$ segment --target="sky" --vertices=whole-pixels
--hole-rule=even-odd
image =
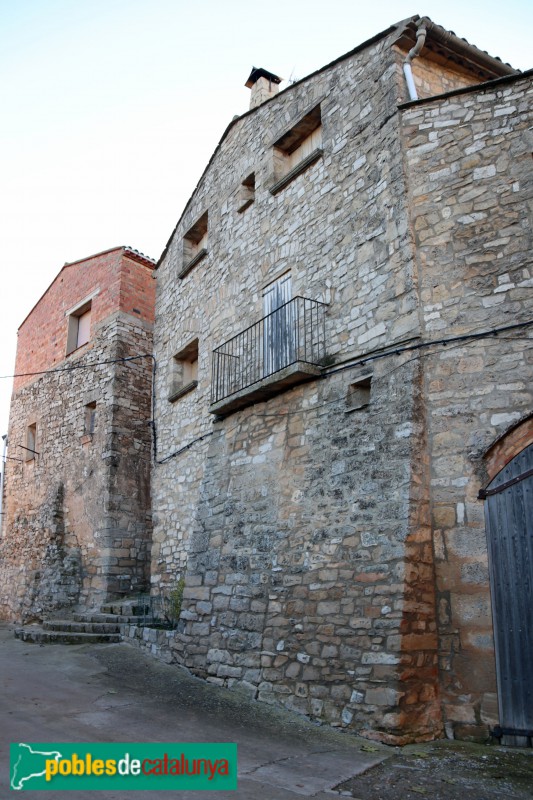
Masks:
[[[413,0],[375,0],[370,4],[349,0],[273,0],[252,3],[241,0],[61,0],[0,0],[0,242],[2,262],[0,333],[0,436],[7,431],[10,395],[15,361],[17,328],[64,264],[124,244],[158,259],[213,150],[232,117],[249,109],[249,90],[243,87],[253,65],[263,67],[290,81],[301,79],[397,21],[419,13],[523,71],[532,67],[533,3],[522,0],[471,2],[425,0],[415,7]]]

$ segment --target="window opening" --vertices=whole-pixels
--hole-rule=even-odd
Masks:
[[[91,331],[91,303],[89,302],[69,316],[67,339],[67,355],[89,342]]]
[[[361,410],[369,406],[370,402],[372,376],[362,376],[361,378],[349,385],[346,400],[346,410],[349,411]]]
[[[273,151],[275,184],[270,188],[271,193],[275,194],[282,189],[298,175],[322,156],[322,136],[321,113],[320,104],[307,114],[290,130],[274,143]]]
[[[77,335],[76,346],[79,347],[88,342],[90,337],[91,310],[89,309],[78,317],[78,326]]]
[[[84,433],[90,435],[94,434],[96,423],[96,402],[91,402],[85,406],[84,429]]]
[[[173,357],[171,367],[171,382],[169,396],[169,401],[173,402],[198,386],[198,339],[195,339]]]
[[[183,239],[183,262],[182,269],[178,276],[181,279],[207,255],[208,217],[208,212],[206,211],[189,230],[185,235]]]
[[[36,448],[37,442],[37,426],[35,423],[27,426],[26,437],[25,457],[26,461],[30,461],[34,459],[37,454]]]
[[[237,211],[240,213],[244,212],[255,200],[255,172],[252,172],[241,184],[238,195],[238,200]]]

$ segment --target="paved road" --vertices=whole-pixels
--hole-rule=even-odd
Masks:
[[[158,663],[126,644],[89,646],[33,645],[14,640],[12,626],[0,625],[0,673],[2,688],[0,699],[1,746],[0,785],[7,799],[9,788],[9,742],[237,742],[239,757],[239,787],[237,791],[209,793],[218,800],[298,800],[305,797],[329,800],[338,795],[332,787],[390,756],[392,750],[325,727],[318,727],[298,717],[249,700],[235,692],[219,689],[194,678],[178,668]],[[96,800],[151,797],[162,792],[142,791],[98,791]],[[25,791],[24,796],[40,800],[57,799],[57,791]],[[165,792],[166,797],[198,800],[198,791]],[[75,800],[91,800],[95,793],[81,790],[64,795]]]

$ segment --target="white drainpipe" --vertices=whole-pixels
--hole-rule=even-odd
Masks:
[[[412,72],[411,63],[413,59],[417,57],[424,46],[427,30],[425,26],[426,22],[422,22],[417,30],[417,40],[414,46],[409,52],[404,61],[403,69],[409,93],[410,100],[417,100],[418,96]]]

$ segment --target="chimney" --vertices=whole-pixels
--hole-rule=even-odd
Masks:
[[[257,68],[253,67],[245,86],[251,89],[250,104],[250,109],[255,108],[278,93],[280,84],[283,79],[262,68]]]

